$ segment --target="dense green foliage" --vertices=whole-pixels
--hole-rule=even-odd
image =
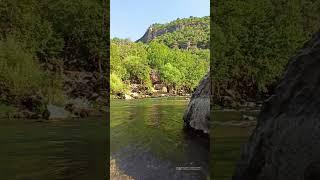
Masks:
[[[155,40],[168,46],[172,48],[195,48],[208,49],[210,42],[209,37],[210,39],[210,16],[202,17],[201,18],[193,17],[180,19],[164,24],[155,24],[151,26],[153,30],[159,32],[166,32],[160,35],[155,38]]]
[[[166,86],[169,91],[177,92],[181,90],[189,93],[193,91],[203,77],[209,70],[210,57],[209,48],[209,38],[210,28],[209,24],[210,18],[206,17],[199,18],[195,17],[190,17],[176,20],[165,24],[153,24],[142,38],[137,42],[115,38],[111,41],[110,64],[111,77],[110,80],[112,94],[122,94],[131,90],[130,84],[141,84],[144,88],[145,92],[152,92],[155,84],[161,84]]]
[[[311,34],[318,30],[320,23],[320,14],[318,13],[320,9],[320,2],[311,0],[294,0],[290,1],[276,0],[252,0],[246,1],[236,0],[220,1],[216,6],[212,8],[212,32],[211,36],[212,40],[212,68],[213,72],[212,76],[214,83],[214,92],[217,98],[224,89],[232,89],[248,96],[255,96],[264,92],[268,92],[274,83],[278,80],[284,69],[288,61],[289,57],[293,56],[297,48],[301,47],[305,41],[309,39]]]
[[[143,85],[148,92],[152,89],[151,72],[157,72],[161,78],[161,82],[172,88],[177,90],[182,89],[186,90],[190,92],[195,88],[208,70],[209,66],[209,50],[190,50],[172,49],[163,44],[156,42],[152,42],[148,44],[138,43],[131,42],[127,40],[113,39],[111,42],[111,50],[110,54],[111,58],[110,64],[111,76],[111,90],[113,94],[124,93],[128,90],[130,84],[135,83]]]
[[[64,96],[62,91],[62,69],[71,70],[97,71],[98,67],[98,62],[107,57],[105,47],[107,40],[102,40],[102,27],[103,5],[101,0],[93,0],[89,1],[83,0],[30,0],[26,1],[10,0],[2,0],[0,6],[0,81],[8,87],[11,95],[33,94],[36,91],[44,94],[49,101],[59,101]],[[102,65],[107,68],[107,61],[102,61]],[[52,64],[55,68],[51,69],[45,68]],[[56,95],[61,97],[55,97]]]

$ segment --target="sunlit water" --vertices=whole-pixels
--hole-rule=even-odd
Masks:
[[[246,111],[242,112],[238,111],[214,111],[213,116],[214,124],[211,129],[211,177],[215,180],[231,180],[237,163],[240,157],[240,153],[243,146],[247,141],[255,126],[255,121],[243,120],[242,115],[244,114],[252,116],[257,116],[258,111]]]
[[[105,179],[107,170],[107,133],[106,118],[96,118],[92,119],[75,119],[56,121],[54,120],[50,121],[38,122],[31,120],[12,120],[0,119],[0,141],[1,145],[0,152],[0,179],[7,180],[92,180]]]
[[[183,123],[182,116],[189,101],[184,98],[159,98],[155,99],[131,100],[115,100],[111,101],[110,118],[111,126],[110,131],[111,159],[113,164],[116,163],[117,169],[120,173],[137,180],[198,180],[207,179],[209,156],[209,142],[207,138],[190,135],[183,131]],[[190,167],[194,170],[179,170],[179,167]]]

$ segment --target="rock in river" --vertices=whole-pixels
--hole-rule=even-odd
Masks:
[[[200,83],[200,84],[195,91],[192,96],[189,104],[183,118],[185,127],[197,130],[201,130],[205,133],[209,133],[210,108],[210,77],[209,72]]]
[[[67,111],[62,107],[57,106],[50,104],[48,105],[47,106],[48,111],[49,109],[50,114],[49,119],[65,119],[71,117],[71,113]]]
[[[320,30],[310,41],[306,43],[302,49],[292,58],[284,74],[273,95],[266,101],[258,118],[258,123],[247,145],[243,149],[241,158],[238,164],[233,179],[234,180],[320,180],[320,88]]]

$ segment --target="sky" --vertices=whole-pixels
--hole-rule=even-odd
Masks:
[[[155,23],[166,23],[177,19],[178,18],[183,18],[192,16],[197,17],[210,16],[210,0],[111,0],[110,5],[110,12],[111,16],[110,21],[110,34],[111,38],[117,37],[120,38],[128,38],[133,41],[137,40],[143,36],[149,26]]]

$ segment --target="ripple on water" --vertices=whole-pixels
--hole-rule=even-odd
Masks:
[[[80,180],[91,179],[102,179],[106,176],[105,165],[105,157],[107,157],[107,129],[105,125],[105,119],[84,119],[80,121],[69,120],[61,121],[36,122],[24,120],[0,120],[0,140],[1,144],[0,153],[0,169],[1,179],[31,179],[33,180],[52,179],[56,180],[61,179],[76,179]]]
[[[135,179],[143,179],[161,180],[165,179],[176,180],[180,179],[191,180],[206,179],[208,171],[209,152],[208,143],[194,137],[187,136],[183,130],[183,114],[188,102],[187,100],[179,99],[172,99],[151,99],[111,102],[111,143],[111,163],[115,163],[119,171],[123,174]],[[185,167],[183,166],[201,167],[200,170],[192,171],[177,170],[176,167]]]

